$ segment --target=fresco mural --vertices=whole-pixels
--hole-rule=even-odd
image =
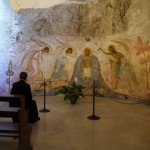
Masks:
[[[47,92],[65,85],[74,80],[78,83],[83,84],[86,88],[90,88],[92,86],[92,82],[96,81],[98,91],[100,92],[101,88],[108,89],[115,93],[121,93],[123,94],[141,98],[146,98],[149,93],[149,74],[150,66],[149,64],[150,46],[148,41],[143,43],[142,39],[139,35],[135,40],[131,39],[123,38],[112,38],[108,40],[102,41],[108,44],[105,44],[102,49],[99,45],[100,44],[94,45],[94,40],[90,43],[83,38],[77,39],[75,43],[78,43],[78,46],[75,46],[74,41],[66,44],[61,41],[62,40],[57,41],[57,45],[55,42],[47,43],[42,41],[30,39],[34,44],[31,46],[29,48],[22,58],[19,69],[21,71],[27,71],[29,75],[29,83],[31,84],[32,90],[37,92],[43,90],[42,82],[45,78],[47,85]],[[38,50],[31,49],[35,43],[39,46]],[[142,52],[143,57],[139,57]],[[91,45],[86,47],[84,47],[85,45]],[[72,39],[70,36],[70,42]]]
[[[92,84],[93,81],[95,81],[97,85],[98,88],[100,85],[100,66],[98,58],[94,55],[93,56],[93,52],[91,48],[90,47],[86,47],[85,49],[84,47],[83,54],[80,54],[82,55],[78,57],[74,68],[74,72],[73,75],[72,80],[76,80],[78,82],[76,83],[82,84],[86,87],[90,88]]]
[[[150,70],[150,63],[149,65],[150,61],[150,47],[148,39],[147,41],[143,41],[141,37],[139,36],[138,35],[137,40],[134,46],[134,47],[136,50],[136,55],[139,56],[140,56],[142,53],[143,57],[140,57],[139,64],[143,66],[142,67],[141,72],[143,72],[143,77],[144,75],[145,79],[142,79],[146,81],[146,88],[149,89],[150,87],[149,83],[150,81],[149,82]]]
[[[116,83],[112,83],[112,89],[114,90],[118,88],[118,86],[119,82],[124,83],[128,86],[125,87],[131,92],[133,92],[133,90],[137,90],[135,88],[136,87],[138,87],[138,83],[134,69],[134,67],[129,61],[126,56],[124,56],[121,52],[117,51],[115,45],[109,45],[108,48],[108,52],[106,52],[100,48],[100,49],[97,50],[101,50],[104,54],[109,55],[113,57],[113,59],[110,58],[110,62],[112,75],[111,78],[113,79],[110,79]],[[131,83],[132,81],[134,85],[135,84],[134,88],[135,89],[132,89],[131,85],[132,83]]]
[[[106,46],[106,49],[102,49],[101,47],[97,49],[100,53],[105,55],[106,59],[105,65],[105,69],[103,65],[102,66],[102,72],[104,76],[104,78],[107,84],[108,84],[112,91],[134,96],[137,97],[145,98],[149,96],[150,89],[149,88],[149,81],[150,83],[149,76],[149,67],[150,69],[149,61],[150,61],[149,57],[150,53],[149,48],[150,48],[149,41],[143,42],[142,43],[142,39],[139,35],[136,40],[123,38],[119,38],[110,40],[111,44]],[[138,56],[142,53],[143,53],[143,57]],[[110,68],[109,72],[108,68]]]
[[[64,44],[55,37],[54,39],[57,44],[49,43],[44,42],[40,40],[31,39],[30,42],[32,43],[28,49],[26,51],[20,62],[19,71],[24,71],[28,72],[29,77],[28,78],[28,82],[30,83],[33,90],[43,90],[42,84],[44,80],[44,78],[47,84],[47,89],[57,88],[67,84],[71,79],[75,61],[77,53],[75,49],[71,45],[67,44]]]

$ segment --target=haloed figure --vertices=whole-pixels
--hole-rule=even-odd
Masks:
[[[108,52],[103,51],[100,47],[98,50],[101,50],[104,54],[109,55],[111,55],[114,59],[114,61],[110,61],[112,62],[110,63],[115,62],[115,76],[116,82],[113,88],[113,89],[117,89],[118,87],[118,82],[121,81],[127,81],[128,83],[129,89],[131,89],[131,85],[130,83],[132,80],[134,84],[138,85],[138,81],[137,81],[133,65],[131,64],[123,54],[117,51],[115,46],[113,45],[109,45],[108,48]]]
[[[70,44],[66,49],[64,54],[63,57],[64,70],[67,72],[67,81],[70,81],[71,79],[74,67],[74,63],[76,59],[76,54],[77,56],[76,50],[74,48],[74,46],[73,48]]]
[[[49,78],[47,77],[50,69],[50,64],[51,58],[50,60],[51,56],[50,58],[51,53],[50,49],[48,47],[44,47],[46,48],[42,49],[40,54],[39,55],[39,68],[41,72],[42,70],[43,76],[43,80],[44,78],[46,79]]]
[[[27,52],[23,58],[21,64],[20,63],[20,68],[21,72],[23,70],[28,71],[29,77],[27,78],[34,78],[37,74],[38,76],[39,72],[42,72],[43,76],[44,79],[47,74],[47,70],[52,67],[50,67],[50,63],[52,56],[52,49],[53,48],[45,46],[47,47],[45,47],[40,50],[34,50],[30,52]]]
[[[75,64],[74,70],[72,78],[72,80],[77,80],[77,83],[83,84],[85,87],[90,88],[93,83],[94,80],[99,88],[100,84],[100,80],[102,84],[103,80],[100,72],[100,64],[98,58],[94,55],[92,53],[92,49],[90,47],[86,47],[83,51],[83,54],[79,56]]]
[[[83,58],[84,72],[84,78],[85,82],[86,80],[90,80],[91,78],[91,59],[92,59],[90,54],[91,54],[89,49],[86,49],[85,52],[85,56]]]

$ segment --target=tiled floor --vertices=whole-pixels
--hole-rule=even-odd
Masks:
[[[31,142],[34,150],[150,150],[150,106],[142,104],[136,104],[132,102],[125,100],[121,100],[113,99],[102,97],[96,98],[95,114],[101,118],[100,120],[95,120],[95,121],[87,119],[88,116],[92,115],[92,97],[86,97],[80,100],[77,104],[73,105],[70,104],[69,101],[63,101],[63,97],[60,95],[56,96],[52,96],[46,97],[46,108],[50,110],[50,112],[44,113],[39,113],[41,120],[34,124],[31,138]],[[12,138],[0,138],[0,150],[15,150],[17,146],[18,141]],[[43,97],[35,97],[40,111],[43,107]]]

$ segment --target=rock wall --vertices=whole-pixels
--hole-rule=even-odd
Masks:
[[[7,70],[8,72],[8,65],[11,60],[12,55],[14,55],[10,52],[13,48],[13,52],[14,54],[14,49],[13,45],[14,39],[14,33],[15,27],[14,29],[15,24],[14,17],[15,19],[15,14],[13,10],[11,8],[9,4],[8,0],[1,0],[0,3],[0,93],[10,92],[9,91],[9,80],[7,75],[6,74]]]
[[[31,25],[33,32],[41,36],[50,35],[58,34],[68,36],[86,36],[88,35],[94,38],[99,37],[104,37],[108,35],[117,33],[121,33],[127,30],[128,28],[128,20],[126,17],[126,15],[131,4],[131,0],[118,1],[114,1],[106,0],[104,1],[98,1],[97,3],[77,4],[79,3],[63,4],[57,5],[51,8],[47,9],[38,9],[34,10],[34,9],[21,10],[19,13],[24,19],[23,23],[24,25],[28,24],[29,26]],[[32,20],[31,22],[28,20]]]
[[[15,73],[11,79],[11,83],[15,81],[20,71],[27,71],[29,74],[29,80],[35,93],[39,93],[44,89],[40,86],[44,78],[47,80],[48,86],[47,93],[51,93],[51,91],[63,85],[65,85],[72,80],[82,81],[82,84],[86,85],[87,87],[91,85],[93,79],[97,81],[98,85],[98,93],[103,91],[105,95],[108,95],[112,92],[135,97],[147,100],[148,99],[150,79],[150,47],[149,43],[150,35],[150,13],[149,11],[150,1],[146,0],[142,1],[138,0],[99,0],[95,1],[85,1],[80,3],[73,1],[48,8],[40,9],[21,9],[15,16],[13,22],[14,22],[11,35],[12,41],[11,39],[12,45],[7,52],[11,53],[10,59],[7,63],[6,67],[11,59],[13,68]],[[89,59],[91,62],[88,73],[88,74],[84,72],[84,65],[87,65]],[[90,55],[86,56],[86,51],[90,51]],[[112,46],[114,50],[110,51],[110,46]],[[95,78],[93,73],[97,74]],[[5,20],[9,22],[9,18]]]

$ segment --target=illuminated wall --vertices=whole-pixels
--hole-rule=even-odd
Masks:
[[[9,0],[10,3],[12,7],[15,11],[17,11],[21,9],[34,8],[48,8],[59,4],[66,3],[84,3],[92,1],[96,2],[98,0],[41,0],[43,1],[39,0]]]
[[[65,3],[50,7],[51,8],[35,9],[21,9],[18,13],[14,15],[12,33],[6,36],[8,38],[12,38],[8,43],[11,41],[11,47],[7,49],[7,54],[9,58],[3,67],[4,73],[6,72],[8,65],[14,71],[14,75],[11,78],[11,83],[17,80],[18,73],[21,71],[27,71],[29,75],[29,79],[28,81],[31,85],[34,93],[38,94],[42,93],[43,89],[42,83],[45,78],[47,85],[47,94],[51,94],[60,87],[73,80],[77,80],[78,83],[82,84],[88,88],[91,87],[93,80],[95,80],[98,87],[97,89],[100,93],[103,89],[106,96],[110,96],[120,94],[139,98],[147,100],[150,87],[150,43],[149,45],[150,35],[149,29],[150,23],[150,13],[149,11],[150,1],[146,0],[142,1],[138,0],[109,0],[103,1],[99,0],[94,3],[84,1],[84,3]],[[3,74],[4,78],[9,77],[5,74]],[[9,22],[11,20],[4,18]],[[8,46],[6,41],[4,45]],[[4,83],[6,80],[0,81]]]
[[[14,41],[13,36],[15,28],[14,27],[14,22],[15,14],[13,10],[11,8],[7,0],[1,0],[0,3],[0,92],[3,93],[5,92],[3,91],[9,92],[9,80],[7,75],[6,74],[7,70],[8,72],[8,65],[11,60],[12,50],[13,52],[12,47]]]

